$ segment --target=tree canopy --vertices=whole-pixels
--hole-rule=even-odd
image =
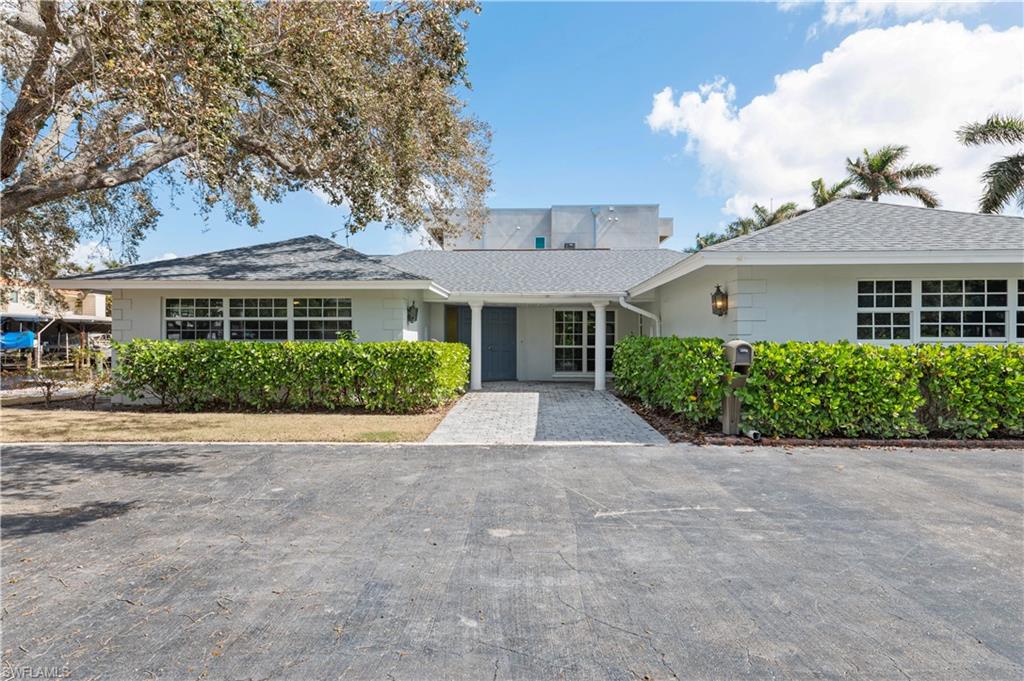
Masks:
[[[1024,150],[1019,150],[992,163],[982,176],[982,180],[985,186],[983,194],[979,202],[979,210],[984,213],[997,213],[1013,201],[1019,209],[1024,210]],[[1024,144],[1024,117],[994,114],[983,122],[968,124],[958,129],[957,135],[962,144],[970,146],[990,144]]]
[[[940,205],[938,197],[930,190],[922,186],[909,183],[937,175],[941,171],[937,165],[919,163],[899,165],[910,151],[906,145],[886,145],[873,152],[863,149],[863,156],[853,160],[847,158],[847,169],[850,180],[855,188],[849,195],[853,198],[877,201],[881,195],[896,195],[910,197],[918,200],[927,207],[934,208]]]
[[[47,0],[6,0],[3,10],[6,25],[0,57],[4,73],[4,120],[0,147],[3,212],[3,275],[36,280],[50,276],[80,236],[91,234],[120,241],[128,257],[146,229],[155,224],[154,191],[192,189],[203,211],[220,205],[235,222],[258,224],[260,201],[278,201],[288,192],[307,189],[348,210],[347,228],[355,232],[374,222],[405,229],[429,222],[451,228],[480,220],[490,182],[487,127],[467,113],[459,93],[468,87],[464,14],[477,8],[471,1],[398,3],[310,2],[207,0],[186,3],[140,0],[64,3]]]

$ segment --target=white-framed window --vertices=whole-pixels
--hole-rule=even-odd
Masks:
[[[921,306],[919,332],[920,340],[977,340],[1006,338],[1009,308],[1008,283],[1007,279],[927,279],[921,281]]]
[[[1024,279],[1017,279],[1017,300],[1016,323],[1016,337],[1018,341],[1024,342]]]
[[[33,290],[26,290],[25,293],[25,302],[33,306],[36,302],[36,292]]]
[[[913,305],[912,284],[910,280],[887,280],[866,280],[858,281],[857,313],[857,326],[856,335],[858,340],[911,340],[911,317]]]
[[[583,372],[585,358],[584,357],[585,346],[584,341],[584,310],[555,310],[555,372]]]
[[[230,298],[229,303],[229,339],[236,340],[282,341],[288,340],[288,298]]]
[[[292,302],[294,340],[336,340],[340,331],[352,330],[352,302],[350,298],[295,298]]]
[[[555,333],[554,344],[556,373],[592,373],[595,369],[596,358],[595,337],[596,314],[594,310],[566,309],[555,311]],[[615,339],[616,323],[614,310],[605,310],[605,333],[606,347],[604,359],[606,370],[610,372],[612,365],[612,356]]]
[[[19,302],[19,295],[20,293],[18,289],[12,289],[10,292],[10,302],[15,304]]]
[[[165,339],[185,341],[190,340],[220,340],[224,338],[224,315],[223,298],[167,298],[164,302]]]

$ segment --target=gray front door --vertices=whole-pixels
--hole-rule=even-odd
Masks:
[[[486,307],[482,308],[482,381],[516,380],[516,308],[507,307]],[[468,344],[470,340],[471,314],[469,307],[459,307],[458,341]]]

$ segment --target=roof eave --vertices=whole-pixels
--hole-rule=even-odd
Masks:
[[[143,290],[217,289],[228,290],[255,290],[278,289],[309,290],[410,290],[426,290],[447,298],[448,290],[428,279],[394,280],[253,280],[181,279],[53,279],[46,282],[52,287],[107,292],[116,289]]]

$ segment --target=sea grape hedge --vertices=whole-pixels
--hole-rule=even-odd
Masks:
[[[975,438],[1024,435],[1024,345],[906,345],[878,346],[847,343],[755,342],[753,366],[745,386],[736,390],[743,402],[742,423],[767,435],[812,438],[837,436],[885,438],[927,436]],[[718,403],[732,376],[721,354],[721,343],[715,339],[633,338],[622,341],[615,351],[616,388],[646,404],[673,412],[695,426],[711,424],[718,415]]]
[[[728,379],[729,367],[723,352],[723,343],[720,339],[708,338],[653,337],[631,336],[618,341],[614,348],[613,363],[616,391],[634,397],[647,405],[679,414],[687,423],[703,427],[718,417]]]
[[[296,342],[274,343],[222,341],[183,342],[148,340],[135,340],[115,345],[116,357],[114,376],[115,388],[130,399],[158,399],[162,405],[185,412],[209,409],[270,410],[293,410],[358,408],[391,413],[413,412],[444,404],[462,392],[468,380],[469,350],[464,344],[433,342]]]

